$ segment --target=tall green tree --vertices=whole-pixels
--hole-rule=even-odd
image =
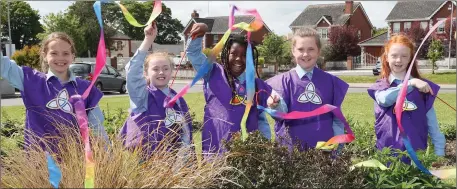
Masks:
[[[42,39],[52,32],[63,32],[69,35],[73,39],[77,53],[76,56],[82,56],[87,54],[88,47],[87,42],[84,37],[85,37],[84,30],[80,26],[81,24],[78,18],[73,15],[69,14],[64,14],[63,11],[55,14],[51,13],[47,15],[43,18],[43,23],[44,23],[43,27],[45,32],[38,35],[39,38]]]
[[[261,55],[269,60],[271,60],[275,61],[275,72],[276,74],[279,66],[279,65],[290,62],[290,58],[288,61],[287,57],[290,57],[290,48],[289,44],[286,39],[285,39],[281,36],[277,35],[273,33],[268,33],[265,37],[262,43],[262,45],[260,45],[258,49]]]
[[[40,16],[37,10],[32,9],[28,3],[24,1],[11,1],[9,6],[10,10],[10,15],[11,33],[12,43],[16,45],[16,49],[22,49],[26,45],[30,45],[39,44],[39,39],[35,36],[39,33],[43,32],[43,29],[40,22],[39,23]],[[0,15],[2,27],[2,32],[3,36],[8,36],[8,30],[7,9],[8,11],[7,1],[0,1],[0,6],[2,11]]]
[[[443,58],[444,48],[442,42],[439,40],[433,39],[429,47],[427,56],[432,64],[432,74],[436,73],[434,71],[437,66],[435,65],[436,61]]]
[[[80,52],[78,54],[81,56],[88,56],[88,50],[92,56],[95,56],[97,51],[99,38],[100,38],[100,29],[99,24],[94,11],[93,6],[94,2],[86,1],[77,1],[69,6],[65,14],[68,14],[69,18],[73,18],[78,20],[79,24],[71,27],[79,27],[83,34],[83,39],[85,42],[87,49],[76,49]],[[102,3],[101,10],[102,8],[102,17],[104,22],[103,25],[106,47],[111,46],[112,42],[111,38],[115,35],[116,31],[107,21],[109,16],[108,11],[106,11],[107,7],[111,4]]]
[[[158,24],[158,29],[159,33],[155,41],[160,44],[178,44],[181,40],[180,34],[184,28],[184,27],[178,19],[172,17],[172,11],[162,1],[162,11],[160,15],[155,20]],[[136,40],[142,40],[144,37],[144,33],[143,28],[136,27],[129,24],[124,17],[121,10],[118,5],[111,3],[106,5],[106,12],[108,13],[106,17],[107,22],[115,29]],[[134,17],[139,23],[146,23],[150,17],[153,7],[154,2],[152,1],[143,2],[133,1],[122,1],[122,3]]]

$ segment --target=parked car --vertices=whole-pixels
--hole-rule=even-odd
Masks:
[[[381,70],[382,69],[380,60],[378,60],[375,66],[375,68],[373,68],[373,75],[377,76],[378,75],[380,74]]]
[[[126,88],[126,78],[119,73],[116,69],[109,65],[105,65],[102,70],[95,83],[95,86],[101,91],[116,91],[122,94],[126,93],[127,89]],[[95,69],[95,62],[76,62],[70,65],[70,71],[75,74],[75,76],[91,81],[93,77]]]

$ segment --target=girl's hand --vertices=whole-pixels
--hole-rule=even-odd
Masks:
[[[154,41],[156,37],[158,32],[156,23],[155,21],[153,22],[144,29],[145,39],[146,40],[153,42]]]
[[[268,107],[273,109],[277,107],[279,104],[280,98],[277,94],[273,94],[272,92],[272,96],[267,99],[267,103]]]
[[[411,84],[415,87],[421,92],[425,93],[429,93],[429,92],[433,95],[434,95],[433,91],[429,84],[426,82],[419,79],[413,78],[415,79],[411,79]]]
[[[192,27],[191,31],[190,32],[190,36],[192,37],[196,37],[196,38],[204,36],[204,35],[208,30],[208,26],[206,24],[202,23],[195,23]]]

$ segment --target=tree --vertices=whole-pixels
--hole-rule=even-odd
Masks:
[[[23,49],[16,51],[15,52],[11,58],[20,66],[27,66],[35,69],[39,69],[41,68],[40,61],[40,48],[38,45],[35,45],[31,46],[25,46]]]
[[[355,56],[360,55],[361,51],[360,47],[358,45],[359,39],[357,35],[358,29],[352,26],[331,26],[329,37],[330,47],[328,47],[330,50],[329,56],[325,59],[337,61],[342,60],[346,60],[348,56]]]
[[[14,43],[18,49],[22,49],[26,45],[30,45],[39,44],[39,39],[35,36],[39,33],[43,31],[42,27],[39,21],[40,16],[37,10],[32,9],[28,3],[24,1],[10,1],[10,13],[11,33],[12,43]],[[2,12],[0,16],[2,25],[2,34],[8,36],[7,4],[7,1],[0,1]]]
[[[372,34],[372,36],[376,36],[388,31],[388,27],[384,27],[380,28],[373,27]]]
[[[158,24],[158,29],[159,33],[155,41],[156,43],[161,44],[177,44],[181,41],[180,32],[185,28],[178,19],[172,18],[172,14],[171,9],[166,6],[165,3],[162,3],[162,11],[160,15],[155,20]],[[106,4],[107,17],[106,18],[107,22],[114,28],[135,40],[142,40],[144,37],[144,33],[143,28],[136,27],[129,24],[124,17],[121,10],[118,5],[110,3],[111,4]],[[135,18],[139,23],[146,23],[150,17],[153,6],[153,1],[142,2],[134,1],[123,1],[122,3],[129,11]]]
[[[98,22],[93,9],[93,2],[77,1],[70,6],[65,14],[64,18],[72,19],[73,18],[77,20],[79,24],[70,27],[79,28],[80,32],[75,33],[82,33],[82,42],[77,46],[78,56],[88,56],[87,51],[90,51],[91,54],[95,55],[98,46],[99,32]],[[142,40],[144,37],[143,27],[135,27],[129,24],[125,18],[119,6],[113,3],[103,3],[101,5],[104,31],[106,46],[110,47],[113,41],[112,38],[117,32],[120,32],[135,40]],[[156,43],[163,44],[178,44],[181,40],[179,34],[184,28],[180,22],[180,21],[171,17],[171,10],[162,3],[162,12],[156,19],[158,26],[159,33],[155,41]],[[148,20],[152,11],[153,6],[153,2],[122,1],[122,3],[136,19],[140,23],[146,23]],[[82,47],[85,43],[87,48]],[[65,17],[67,13],[70,17]]]
[[[81,32],[83,36],[82,40],[85,41],[80,43],[84,44],[85,42],[87,48],[77,49],[79,56],[88,56],[88,51],[90,51],[90,54],[95,56],[97,51],[99,38],[100,38],[100,29],[99,24],[94,12],[93,6],[94,2],[84,1],[77,1],[69,6],[66,13],[63,14],[68,14],[68,18],[73,18],[79,21],[79,25],[70,27],[79,27]],[[116,31],[109,23],[106,23],[107,18],[109,15],[106,9],[107,6],[110,6],[110,4],[102,3],[101,9],[102,9],[103,26],[105,39],[105,43],[106,47],[110,47],[113,41],[111,38],[115,35]]]
[[[419,46],[422,42],[425,36],[428,32],[428,30],[426,30],[422,29],[419,25],[413,25],[406,33],[406,34],[415,44],[415,52]],[[430,44],[431,40],[426,40],[423,45],[418,54],[418,58],[426,58],[427,56],[427,50]]]
[[[435,65],[436,61],[443,58],[443,50],[444,52],[443,46],[440,40],[433,39],[428,50],[428,52],[427,56],[431,62],[432,64],[432,74],[434,74],[434,70],[438,67]]]
[[[270,60],[274,60],[275,62],[275,73],[277,73],[279,65],[286,63],[287,63],[285,58],[287,58],[287,51],[290,51],[290,45],[286,50],[287,43],[288,45],[287,40],[286,40],[282,37],[273,33],[268,33],[264,38],[262,44],[258,48],[260,54],[264,57]]]
[[[76,56],[82,56],[87,54],[88,47],[87,42],[84,37],[85,37],[83,28],[79,26],[81,25],[78,18],[73,15],[69,14],[65,14],[62,12],[56,13],[58,14],[51,13],[43,18],[45,32],[38,35],[39,38],[42,39],[48,35],[53,32],[63,32],[69,35],[73,40],[75,44],[76,52]]]

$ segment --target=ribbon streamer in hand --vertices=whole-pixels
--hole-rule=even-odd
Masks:
[[[266,92],[265,90],[261,90],[257,92],[257,108],[264,111],[273,117],[282,119],[287,120],[302,119],[320,115],[325,113],[332,112],[336,117],[342,121],[345,127],[347,134],[338,135],[331,138],[326,142],[318,142],[315,149],[321,149],[326,150],[335,148],[337,144],[344,143],[349,143],[355,140],[355,136],[347,121],[342,113],[340,108],[329,104],[325,104],[318,108],[312,111],[306,112],[294,111],[287,113],[280,112],[276,110],[270,108],[266,108],[258,104],[258,92]]]
[[[104,38],[103,22],[102,18],[101,9],[101,2],[97,0],[93,5],[94,10],[100,27],[100,35],[98,47],[97,52],[95,69],[93,78],[90,85],[85,91],[82,96],[76,95],[72,96],[72,100],[74,104],[76,116],[78,123],[80,127],[80,130],[85,147],[85,158],[86,164],[85,183],[84,181],[85,188],[94,188],[95,166],[93,159],[92,151],[90,147],[89,138],[88,118],[86,113],[84,101],[88,96],[94,84],[101,72],[105,64],[106,60],[106,48]],[[134,26],[139,27],[145,26],[153,22],[155,18],[159,15],[162,9],[161,0],[156,0],[151,16],[148,22],[144,25],[139,24],[127,10],[124,6],[119,3],[117,3],[120,7],[127,21]]]
[[[373,160],[369,160],[362,162],[358,163],[350,167],[351,171],[352,170],[356,167],[371,167],[378,168],[384,171],[385,170],[390,170],[386,166],[377,160],[375,159],[371,159]],[[456,177],[456,169],[448,169],[444,170],[431,170],[430,173],[436,176],[441,179],[457,178]]]
[[[231,12],[232,13],[229,18],[229,27],[227,31],[226,31],[221,39],[210,52],[206,60],[199,69],[196,74],[193,80],[182,89],[171,99],[164,102],[164,107],[173,107],[177,100],[181,97],[185,95],[191,87],[195,85],[195,83],[206,75],[209,71],[213,62],[216,58],[218,54],[222,51],[223,47],[231,33],[231,31],[237,28],[242,29],[248,31],[256,31],[260,29],[263,25],[263,23],[257,11],[255,10],[244,10],[240,9],[233,5]],[[243,22],[233,25],[234,21],[234,17],[233,14],[235,10],[239,10],[239,11],[254,15],[257,18],[250,24]],[[188,45],[190,42],[190,38],[187,43]],[[249,59],[248,55],[246,58]],[[252,59],[252,55],[250,58]],[[249,93],[249,91],[246,92]],[[186,50],[187,52],[187,47]],[[252,98],[251,101],[252,103]]]
[[[402,106],[405,100],[406,96],[407,87],[403,87],[408,86],[407,84],[410,77],[412,68],[420,49],[424,43],[433,32],[442,24],[447,20],[441,20],[434,25],[429,31],[418,48],[412,60],[405,77],[403,82],[403,86],[400,91],[399,95],[398,95],[395,107],[396,114],[396,118],[399,130],[406,149],[411,158],[417,167],[423,172],[430,175],[434,175],[440,178],[444,178],[446,174],[443,170],[438,170],[431,172],[426,168],[422,164],[419,160],[404,130],[401,119],[402,117],[403,108]],[[455,173],[455,168],[454,171]]]

